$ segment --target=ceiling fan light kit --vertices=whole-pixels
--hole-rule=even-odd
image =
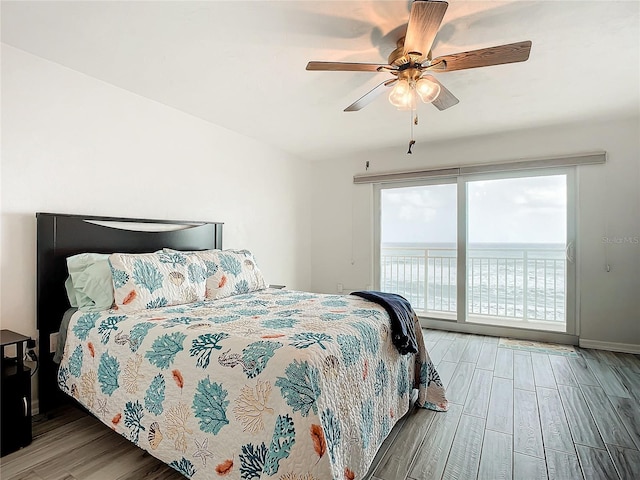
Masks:
[[[389,102],[400,110],[406,110],[415,109],[416,101],[416,96],[420,98],[423,103],[431,103],[437,98],[441,90],[440,86],[436,83],[426,78],[419,78],[417,81],[413,79],[406,80],[406,79],[398,80],[389,95]]]
[[[320,71],[342,71],[384,73],[392,74],[393,78],[385,80],[345,109],[346,112],[359,111],[370,103],[389,87],[394,86],[389,95],[389,102],[400,110],[415,110],[417,97],[425,103],[431,103],[439,110],[445,110],[457,104],[459,100],[430,73],[445,72],[527,61],[529,57],[532,41],[526,41],[453,54],[432,58],[431,48],[448,6],[447,1],[417,0],[412,3],[406,35],[398,40],[397,47],[389,56],[387,65],[381,64],[341,62],[309,62],[306,69]]]

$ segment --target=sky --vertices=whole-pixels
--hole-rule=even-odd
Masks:
[[[467,183],[468,223],[468,243],[566,243],[566,177],[562,175],[474,181]],[[417,187],[407,187],[382,190],[381,197],[382,214],[381,221],[382,243],[406,242],[413,243],[456,243],[456,226],[457,184],[446,184]]]

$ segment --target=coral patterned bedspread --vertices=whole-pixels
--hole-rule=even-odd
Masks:
[[[59,386],[113,429],[191,479],[235,478],[240,479],[356,479],[365,476],[376,452],[396,421],[408,411],[413,387],[418,388],[418,405],[436,410],[448,409],[440,379],[426,352],[419,333],[419,354],[401,356],[392,344],[388,316],[381,306],[354,296],[321,295],[294,291],[268,289],[256,292],[212,301],[142,311],[122,316],[117,310],[75,314],[70,322],[64,357],[58,373]]]

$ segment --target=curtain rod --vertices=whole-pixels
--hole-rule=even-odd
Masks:
[[[606,151],[564,156],[557,156],[544,158],[520,160],[507,162],[483,164],[445,168],[408,170],[354,175],[353,180],[355,184],[383,183],[408,180],[415,180],[442,177],[455,177],[468,174],[524,170],[547,168],[554,168],[598,164],[604,164],[606,160]]]

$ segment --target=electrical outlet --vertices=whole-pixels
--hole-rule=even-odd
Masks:
[[[338,283],[337,286],[337,293],[342,294],[344,290],[343,285],[342,283]]]
[[[372,290],[372,286],[369,284],[367,285],[366,285],[365,289],[368,291]]]
[[[50,343],[49,352],[55,352],[57,347],[58,341],[59,333],[54,333],[50,334]]]

